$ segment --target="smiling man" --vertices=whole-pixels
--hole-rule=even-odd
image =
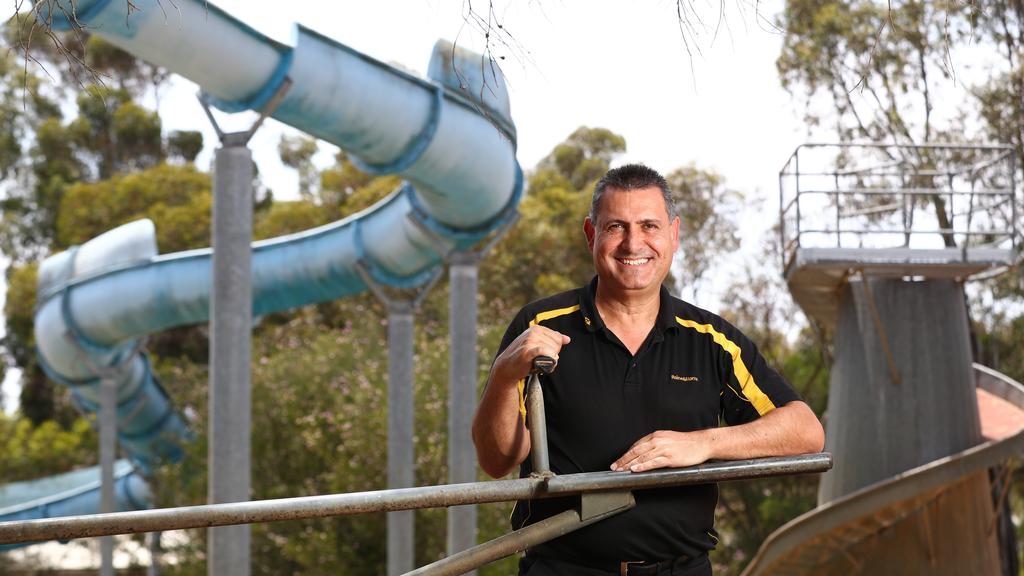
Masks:
[[[509,326],[494,363],[472,427],[480,465],[491,477],[503,477],[519,465],[521,477],[532,473],[523,388],[535,356],[550,356],[559,362],[554,372],[542,377],[551,469],[557,474],[616,470],[636,473],[658,468],[691,466],[713,459],[741,459],[820,452],[825,438],[817,417],[741,332],[718,316],[671,296],[662,284],[668,274],[678,242],[679,223],[666,179],[646,166],[632,164],[611,170],[596,184],[590,213],[582,226],[597,275],[588,285],[526,305]],[[713,525],[718,486],[712,484],[635,492],[637,507],[529,550],[520,563],[520,573],[529,576],[630,574],[704,576],[712,573],[707,553],[718,542]],[[517,502],[511,519],[515,530],[578,505],[579,497]]]

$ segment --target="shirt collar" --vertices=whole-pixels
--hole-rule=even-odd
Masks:
[[[580,288],[580,307],[586,329],[590,332],[594,332],[604,329],[605,325],[598,312],[595,301],[598,278],[596,274],[587,285]],[[658,335],[677,326],[672,308],[670,294],[663,284],[660,288],[660,301],[659,310],[655,325]]]

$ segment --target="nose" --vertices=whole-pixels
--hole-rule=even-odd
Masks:
[[[630,227],[626,229],[622,242],[625,248],[632,254],[636,254],[642,249],[643,243],[642,234],[634,227]]]

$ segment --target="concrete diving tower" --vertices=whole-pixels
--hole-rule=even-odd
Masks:
[[[826,450],[834,454],[835,468],[820,479],[819,510],[875,489],[926,465],[963,454],[984,443],[964,290],[966,279],[1004,272],[1019,254],[1013,149],[1004,146],[808,144],[798,147],[780,173],[780,234],[783,273],[794,298],[811,319],[834,337],[834,357],[826,416]],[[905,499],[862,513],[880,518],[878,531],[836,529],[823,557],[820,545],[810,557],[807,548],[796,547],[785,571],[753,569],[753,573],[866,573],[1000,574],[1002,560],[994,525],[997,515],[988,474],[984,468],[936,490]]]

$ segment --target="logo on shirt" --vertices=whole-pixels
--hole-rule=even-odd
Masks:
[[[695,376],[680,376],[675,374],[671,374],[671,379],[673,380],[685,382],[697,382],[699,379]]]

